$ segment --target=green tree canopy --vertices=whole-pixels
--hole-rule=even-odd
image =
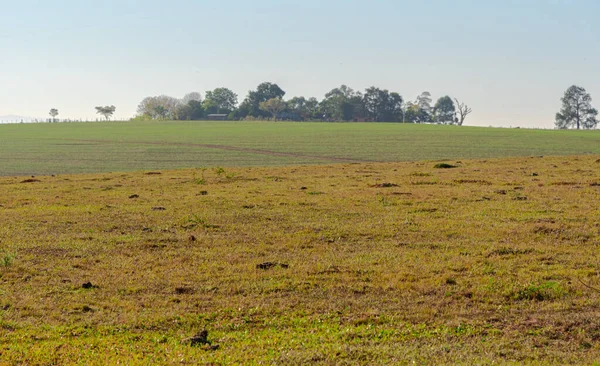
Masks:
[[[364,96],[363,96],[365,108],[368,114],[374,121],[389,122],[401,121],[402,117],[402,109],[403,99],[398,93],[390,92],[386,89],[381,89],[374,87],[366,89]]]
[[[455,115],[456,111],[454,103],[452,99],[448,95],[443,97],[439,98],[434,107],[434,118],[435,122],[441,123],[452,124],[455,122]]]
[[[110,106],[99,106],[95,107],[95,108],[97,112],[96,113],[101,115],[104,116],[107,121],[110,120],[110,119],[115,112],[117,108],[113,105]]]
[[[232,112],[236,107],[238,103],[238,96],[232,91],[230,89],[221,87],[222,88],[217,88],[212,91],[207,91],[204,103],[205,110],[209,113],[220,113],[227,114]]]
[[[562,107],[559,113],[556,114],[555,124],[558,129],[567,129],[572,127],[588,129],[591,129],[596,127],[598,123],[597,117],[598,111],[591,106],[592,97],[581,87],[573,85],[566,91],[562,99]]]
[[[240,106],[240,112],[242,116],[263,117],[267,117],[270,113],[260,108],[260,104],[274,98],[284,98],[285,92],[276,84],[268,82],[264,82],[259,85],[255,91],[250,91],[245,99]]]

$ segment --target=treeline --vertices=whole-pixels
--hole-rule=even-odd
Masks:
[[[210,118],[220,118],[232,120],[253,119],[264,119],[302,121],[366,121],[389,122],[426,123],[427,122],[462,125],[471,111],[467,105],[447,96],[440,97],[434,104],[430,92],[423,92],[413,101],[405,102],[399,93],[371,86],[362,93],[344,85],[329,91],[321,101],[313,97],[307,98],[300,96],[285,100],[286,92],[275,83],[264,82],[255,89],[250,91],[242,102],[238,104],[238,95],[225,87],[206,92],[204,98],[197,92],[190,93],[180,99],[164,95],[144,98],[138,106],[136,119],[143,120],[165,119],[174,120],[200,120]]]

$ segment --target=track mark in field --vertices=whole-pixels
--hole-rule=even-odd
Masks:
[[[281,152],[263,149],[248,148],[232,146],[228,145],[212,144],[188,143],[168,142],[136,141],[120,141],[106,140],[84,139],[61,139],[59,140],[67,141],[91,143],[119,144],[144,145],[175,146],[182,146],[197,147],[230,151],[235,151],[274,156],[301,158],[305,158],[321,160],[337,162],[375,162],[377,161],[360,159],[325,156],[288,152]]]

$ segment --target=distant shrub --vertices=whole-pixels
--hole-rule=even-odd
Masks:
[[[434,166],[435,169],[446,169],[457,168],[458,166],[445,163],[439,163]]]

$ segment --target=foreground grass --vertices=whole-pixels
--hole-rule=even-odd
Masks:
[[[382,162],[551,155],[600,154],[600,131],[564,131],[486,128],[388,123],[297,123],[275,122],[193,122],[133,122],[0,125],[0,175],[23,175],[83,173],[224,166],[276,166],[310,164],[329,164],[347,162]]]
[[[454,169],[435,169],[436,162],[349,164],[276,168],[251,168],[122,173],[27,178],[0,178],[0,363],[56,364],[285,363],[299,364],[486,363],[590,364],[600,359],[600,292],[600,268],[598,263],[600,171],[598,156],[448,161]],[[204,329],[209,331],[209,340],[220,348],[191,346],[183,340]],[[281,264],[265,270],[256,266],[266,262]]]

